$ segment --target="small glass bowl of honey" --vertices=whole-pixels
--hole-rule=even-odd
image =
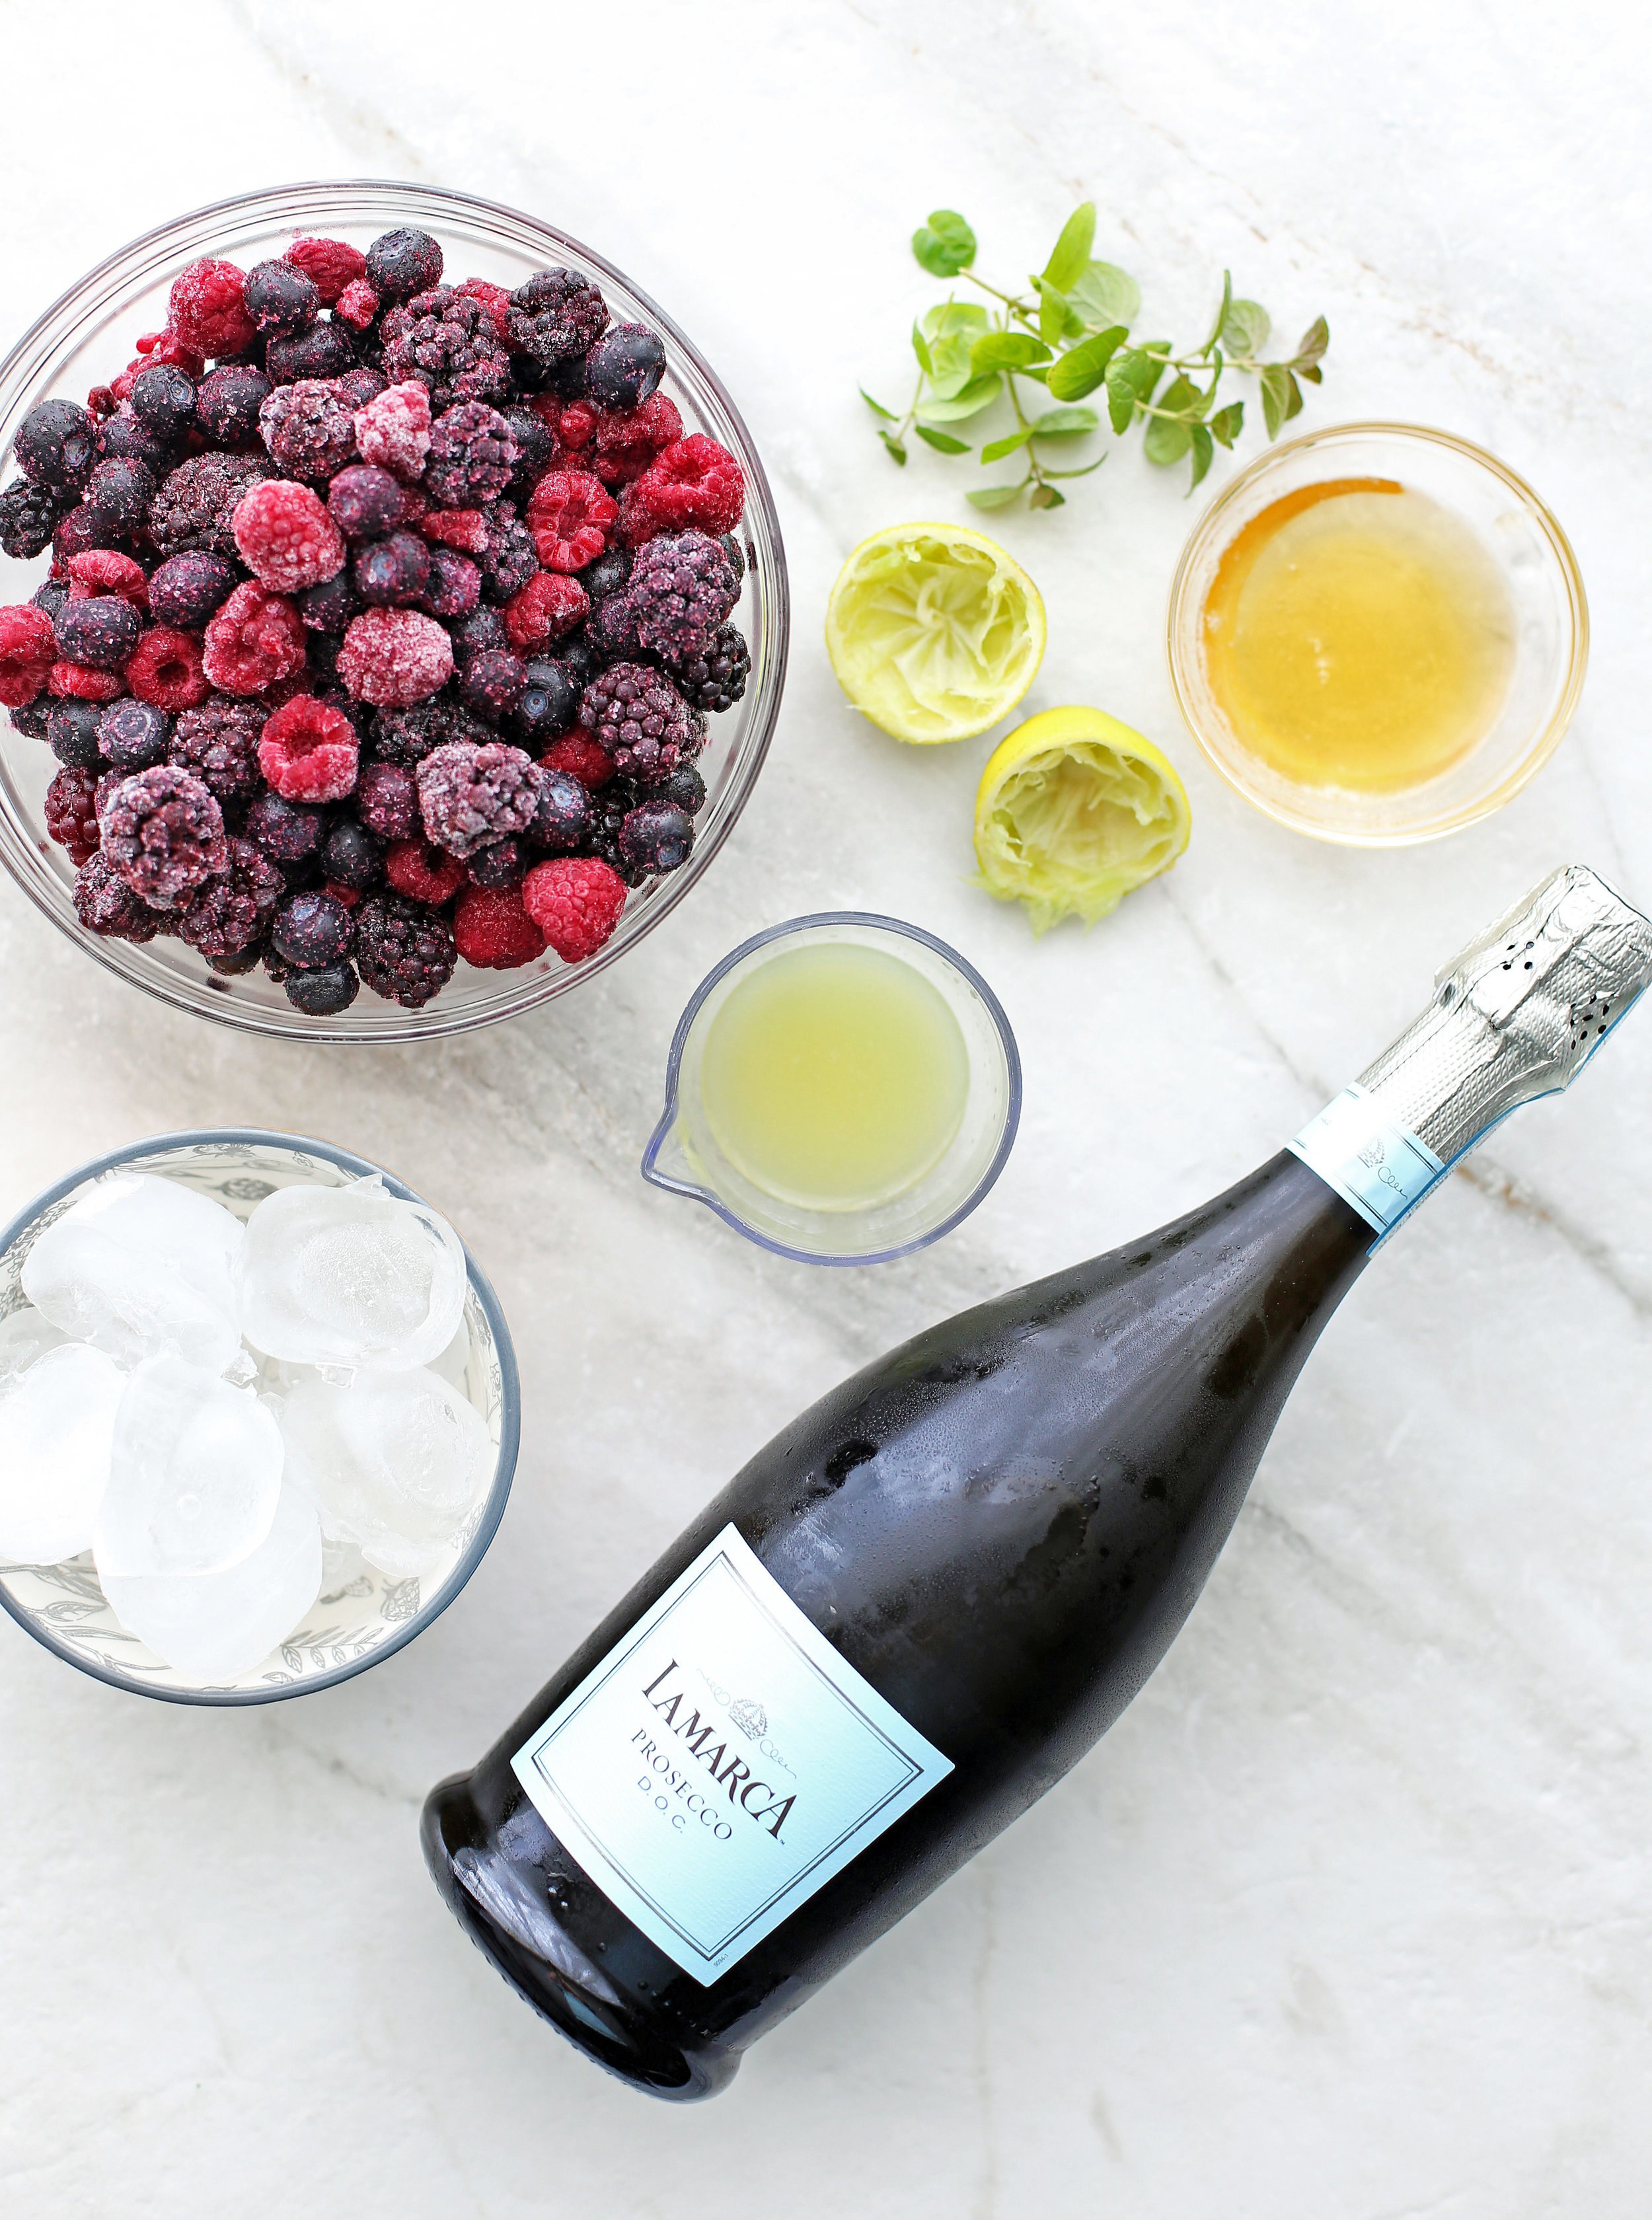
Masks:
[[[1185,720],[1213,764],[1244,797],[1284,824],[1325,839],[1363,845],[1403,845],[1437,837],[1494,812],[1528,783],[1560,742],[1575,710],[1587,666],[1589,622],[1581,577],[1564,533],[1534,490],[1492,454],[1447,433],[1400,424],[1352,423],[1276,446],[1234,480],[1200,520],[1183,552],[1171,589],[1168,647],[1172,679]]]

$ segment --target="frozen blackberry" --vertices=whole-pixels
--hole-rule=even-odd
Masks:
[[[227,855],[221,806],[202,782],[191,775],[164,764],[122,780],[99,805],[103,852],[135,892],[153,907],[170,910],[203,882],[225,870]]]
[[[392,473],[375,465],[354,463],[340,470],[327,486],[327,504],[334,521],[348,540],[375,539],[393,530],[402,521],[404,512],[404,491]]]
[[[460,669],[477,653],[493,651],[508,652],[510,644],[508,628],[500,608],[483,604],[453,630],[454,658]]]
[[[303,381],[331,381],[346,377],[359,366],[357,351],[346,327],[337,322],[318,322],[309,330],[294,337],[271,340],[265,351],[265,365],[269,377],[277,386]]]
[[[644,647],[665,656],[691,656],[708,652],[713,636],[728,618],[739,596],[739,583],[719,540],[692,528],[684,532],[660,533],[645,543],[636,554],[626,596],[635,614],[636,633]]]
[[[457,681],[457,689],[465,706],[489,724],[495,724],[518,707],[527,686],[523,664],[509,652],[489,651],[471,657]]]
[[[632,864],[651,872],[666,873],[679,868],[688,858],[693,846],[694,829],[689,814],[666,800],[650,798],[624,815],[618,835],[620,851]]]
[[[391,384],[416,380],[429,388],[433,411],[439,412],[469,402],[492,402],[504,398],[510,389],[509,359],[481,302],[444,287],[417,295],[387,312],[380,327],[383,372]]]
[[[26,415],[15,438],[15,454],[22,471],[34,483],[61,492],[79,488],[90,473],[96,458],[95,427],[88,411],[66,399],[53,398],[39,403]]]
[[[744,695],[750,670],[750,652],[742,633],[730,623],[720,626],[704,648],[681,654],[665,653],[661,659],[690,706],[705,714],[719,714],[732,707]]]
[[[264,783],[258,762],[258,744],[269,712],[262,702],[214,694],[200,707],[183,712],[173,726],[166,751],[168,761],[199,777],[224,807],[235,806],[258,795]]]
[[[744,580],[747,566],[744,552],[738,539],[732,531],[720,534],[719,543],[727,555],[733,570],[737,583]]]
[[[244,305],[259,332],[266,337],[284,337],[306,330],[315,321],[321,304],[321,294],[313,281],[292,264],[278,259],[257,264],[246,275],[243,290]]]
[[[327,882],[361,893],[376,884],[383,876],[383,843],[353,817],[346,814],[332,820],[324,834],[319,853],[319,866]]]
[[[333,577],[309,589],[297,597],[302,620],[309,633],[340,640],[352,617],[358,614],[361,606],[346,571],[341,570]],[[308,651],[311,661],[315,660],[315,641],[310,641]]]
[[[471,882],[495,891],[518,884],[525,876],[528,857],[521,840],[515,838],[505,838],[490,843],[479,849],[466,860]]]
[[[431,235],[414,228],[402,228],[381,234],[366,250],[365,280],[384,301],[403,301],[439,285],[443,270],[443,249]]]
[[[287,895],[277,902],[270,925],[270,941],[277,953],[291,963],[309,967],[334,963],[348,952],[352,935],[352,913],[336,896],[322,890]]]
[[[510,600],[540,568],[532,532],[505,502],[497,502],[488,508],[488,539],[477,558],[482,573],[484,592],[493,600],[502,602]]]
[[[40,554],[49,545],[60,513],[60,496],[55,490],[20,477],[0,492],[0,552],[15,559],[28,560]]]
[[[359,547],[352,567],[352,586],[362,602],[371,606],[410,607],[421,599],[428,581],[431,565],[430,551],[426,542],[414,533],[397,532]]]
[[[508,733],[531,753],[537,755],[573,725],[577,714],[580,689],[564,666],[555,658],[535,658],[524,664],[525,689],[503,721]]]
[[[197,550],[167,558],[151,576],[148,587],[150,613],[158,624],[186,631],[200,631],[232,592],[241,574],[224,556]]]
[[[703,778],[693,765],[680,766],[656,791],[658,798],[671,803],[691,817],[696,815],[705,802],[707,791]]]
[[[591,647],[605,660],[642,660],[646,654],[638,630],[638,612],[628,591],[622,589],[609,595],[594,607],[584,630]]]
[[[128,457],[100,461],[90,474],[83,495],[83,502],[108,519],[120,537],[128,539],[143,526],[148,507],[157,490],[157,479],[144,462]]]
[[[360,821],[384,842],[408,840],[419,828],[417,783],[414,773],[403,765],[382,761],[367,764],[360,771],[353,800]]]
[[[117,596],[96,596],[80,601],[72,598],[63,605],[53,622],[60,658],[96,670],[115,671],[129,658],[141,629],[141,620],[129,603]]]
[[[258,795],[247,809],[244,825],[245,835],[276,862],[284,866],[311,863],[319,850],[327,823],[321,808],[290,801],[271,791]]]
[[[103,709],[99,723],[99,751],[109,768],[126,774],[146,769],[160,762],[167,753],[173,721],[164,711],[145,702],[128,698],[114,701]]]
[[[630,578],[633,567],[633,556],[623,547],[615,546],[608,549],[583,568],[579,574],[580,581],[591,602],[596,603],[624,590]]]
[[[440,695],[411,707],[379,709],[372,720],[371,741],[377,756],[386,763],[415,767],[436,749],[454,743],[484,744],[489,737],[486,728],[467,712],[462,703],[450,695]]]
[[[209,452],[185,461],[167,475],[149,506],[147,521],[150,536],[163,557],[198,549],[234,558],[237,552],[229,518],[248,487],[271,475],[264,458]]]
[[[356,914],[355,956],[362,980],[375,994],[409,1008],[421,1007],[449,981],[458,957],[451,925],[439,912],[396,895],[368,896]]]
[[[259,440],[259,412],[273,389],[269,376],[252,364],[224,365],[208,374],[197,388],[195,407],[196,421],[202,432],[219,447],[239,448],[257,445]]]
[[[570,853],[580,847],[590,832],[593,821],[592,799],[584,786],[567,773],[541,767],[537,808],[523,838],[533,848],[546,852]]]
[[[611,326],[590,347],[585,358],[585,390],[603,408],[630,411],[648,400],[658,388],[666,362],[664,345],[656,333],[643,324],[627,323]]]
[[[183,369],[171,363],[155,363],[139,373],[134,382],[128,399],[134,416],[152,439],[165,446],[182,440],[194,420],[197,399],[196,384]],[[101,446],[111,427],[105,426],[99,442]]]
[[[53,702],[47,715],[46,738],[57,762],[68,767],[88,768],[101,764],[99,731],[103,705],[71,697]],[[16,726],[20,712],[11,711],[12,722]]]
[[[511,345],[548,370],[577,357],[583,358],[608,326],[609,312],[602,294],[587,278],[560,266],[532,275],[511,294],[507,327]]]
[[[536,815],[540,777],[539,768],[523,751],[496,741],[480,747],[461,743],[446,745],[425,758],[417,771],[421,812],[429,839],[462,860],[491,841],[525,832]]]
[[[306,1014],[313,1016],[337,1015],[354,1002],[361,983],[356,970],[346,961],[318,967],[290,969],[281,981],[290,1002]]]
[[[633,860],[620,846],[620,835],[626,817],[640,804],[641,795],[634,783],[627,779],[620,779],[592,797],[592,824],[585,845],[587,853],[608,865],[627,887],[639,887],[649,875],[646,867]]]
[[[168,926],[168,919],[145,903],[101,851],[91,856],[78,870],[72,894],[77,917],[84,928],[99,935],[143,944],[151,940]]]
[[[446,410],[433,419],[423,483],[437,504],[449,508],[477,508],[502,494],[516,468],[518,451],[508,421],[497,410],[480,402],[468,402]]]
[[[203,884],[189,899],[177,924],[177,936],[209,959],[237,954],[261,939],[285,890],[281,871],[255,845],[243,838],[229,838],[227,870]]]
[[[647,786],[656,785],[698,753],[703,740],[703,726],[665,674],[646,666],[620,662],[598,676],[583,690],[579,722],[609,755],[618,771]]]
[[[290,472],[304,479],[326,480],[350,462],[356,452],[353,406],[324,379],[308,377],[271,390],[259,409],[259,433],[271,457]]]

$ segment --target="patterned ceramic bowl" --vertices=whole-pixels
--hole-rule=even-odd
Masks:
[[[511,1486],[519,1443],[520,1395],[511,1339],[493,1290],[466,1251],[470,1285],[459,1333],[434,1367],[463,1392],[484,1419],[496,1449],[489,1490],[455,1542],[417,1578],[394,1580],[366,1563],[358,1550],[327,1545],[321,1593],[304,1619],[262,1663],[227,1685],[203,1685],[170,1667],[122,1627],[102,1593],[90,1553],[46,1567],[0,1562],[0,1606],[47,1649],[94,1678],[163,1700],[236,1706],[284,1699],[336,1684],[377,1663],[414,1639],[447,1607],[481,1562],[500,1523]],[[389,1191],[406,1200],[421,1199],[382,1168],[327,1143],[252,1129],[223,1129],[157,1137],[112,1152],[66,1175],[0,1232],[0,1319],[22,1306],[20,1271],[34,1242],[100,1178],[115,1170],[161,1174],[218,1201],[245,1220],[258,1202],[279,1187],[302,1182],[337,1186],[378,1170]]]

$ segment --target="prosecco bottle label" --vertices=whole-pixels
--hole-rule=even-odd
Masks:
[[[1288,1144],[1289,1149],[1340,1194],[1381,1237],[1390,1232],[1438,1179],[1445,1169],[1443,1160],[1412,1131],[1391,1121],[1375,1096],[1356,1082],[1350,1085]]]
[[[708,1986],[953,1769],[951,1764],[870,1686],[805,1618],[731,1525],[719,1535],[515,1755],[512,1765],[527,1794],[594,1883],[680,1967]]]

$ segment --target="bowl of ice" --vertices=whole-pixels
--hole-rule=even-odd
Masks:
[[[511,1340],[493,1292],[447,1221],[389,1173],[327,1143],[253,1129],[169,1135],[137,1143],[71,1173],[0,1232],[0,1606],[47,1648],[95,1678],[163,1699],[228,1706],[282,1699],[347,1679],[402,1648],[447,1606],[487,1551],[508,1495],[518,1444],[519,1397]]]

